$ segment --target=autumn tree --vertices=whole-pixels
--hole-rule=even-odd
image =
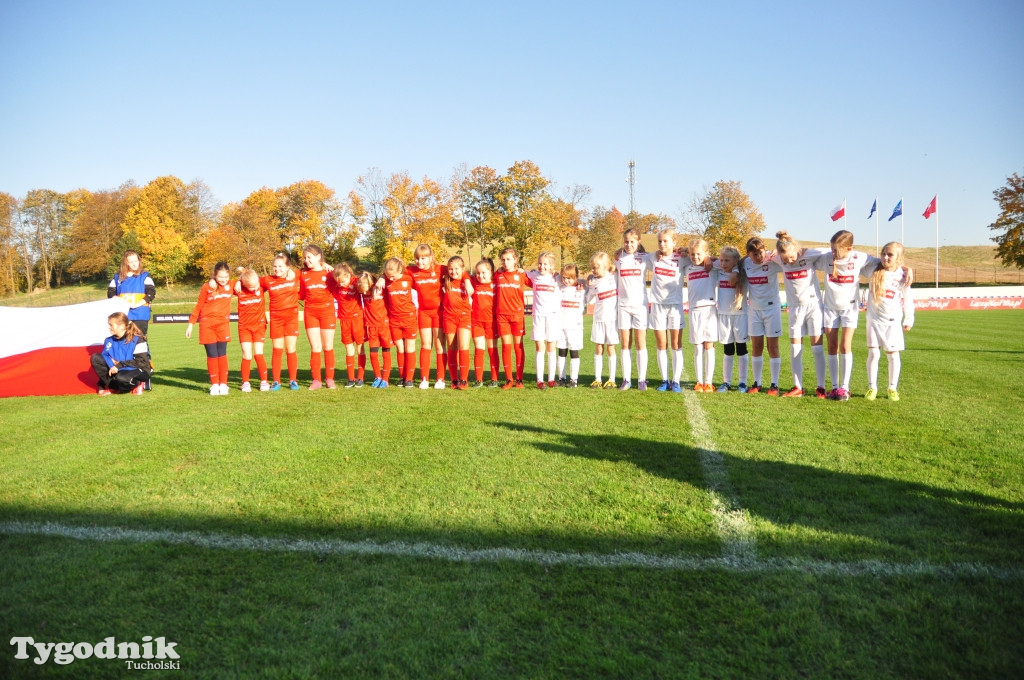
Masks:
[[[656,234],[664,229],[675,229],[677,225],[675,220],[668,216],[663,214],[642,214],[635,211],[629,213],[625,216],[627,228],[633,228],[638,230],[642,234]]]
[[[62,267],[62,259],[65,255],[66,236],[69,229],[69,222],[65,211],[66,205],[64,195],[48,189],[30,190],[21,204],[21,214],[24,252],[27,257],[26,266],[38,267],[38,280],[41,287],[49,288],[54,276],[54,270]]]
[[[389,219],[384,203],[387,193],[387,182],[379,168],[369,168],[367,173],[357,178],[356,186],[350,193],[350,201],[353,218],[364,234],[364,242],[370,251],[369,260],[378,267],[387,259],[389,244],[394,237],[394,231]]]
[[[577,252],[581,269],[585,270],[589,269],[589,259],[596,253],[602,251],[612,255],[622,244],[622,233],[627,229],[625,216],[614,205],[609,209],[599,206],[592,211],[590,222],[586,229],[581,232]]]
[[[17,201],[12,195],[0,191],[0,297],[7,297],[19,291],[20,277],[17,272],[19,256],[17,246]]]
[[[142,189],[136,201],[128,211],[121,228],[125,235],[133,235],[140,245],[145,267],[157,280],[163,280],[168,287],[181,278],[194,258],[185,236],[191,219],[188,214],[187,186],[175,176],[165,176],[153,180]]]
[[[1007,185],[992,192],[1001,211],[993,224],[988,228],[1001,233],[991,239],[997,243],[997,255],[1006,266],[1015,266],[1019,269],[1024,268],[1024,179],[1015,172],[1007,178]]]
[[[309,243],[321,246],[328,261],[350,260],[355,256],[354,246],[360,235],[360,229],[347,204],[337,199],[333,190],[316,180],[303,180],[277,190],[279,231],[285,248],[293,253]]]
[[[218,261],[227,261],[233,266],[253,267],[261,274],[267,274],[271,255],[283,247],[278,227],[280,208],[277,192],[265,187],[251,194],[240,203],[230,203],[222,208],[220,217],[215,227],[207,233],[201,249],[200,268],[208,273]]]
[[[134,183],[128,182],[117,189],[85,193],[83,203],[71,229],[70,238],[70,249],[73,254],[68,270],[69,274],[82,278],[108,273],[108,265],[113,256],[120,265],[121,253],[117,251],[117,244],[122,235],[122,226],[128,211],[138,197],[140,190]]]
[[[684,225],[688,232],[702,237],[707,241],[712,252],[716,252],[725,245],[732,245],[738,247],[742,253],[745,241],[761,232],[765,226],[764,218],[754,202],[742,189],[741,182],[720,180],[709,189],[705,187],[703,194],[695,194],[684,212]]]

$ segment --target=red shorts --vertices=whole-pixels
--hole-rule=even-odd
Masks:
[[[440,313],[440,309],[420,309],[418,312],[418,328],[423,329],[428,329],[441,328]]]
[[[495,339],[499,336],[496,318],[484,321],[472,320],[472,337],[483,337],[489,340]]]
[[[390,324],[390,333],[393,341],[403,340],[406,339],[415,340],[418,335],[418,327],[414,324],[409,325],[395,324]]]
[[[365,331],[363,317],[351,319],[339,319],[338,322],[342,343],[346,345],[353,344],[362,345],[365,340]]]
[[[497,325],[500,336],[510,335],[516,337],[523,337],[525,334],[525,318],[521,316],[513,316],[499,315],[497,318]]]
[[[238,327],[238,337],[240,342],[263,343],[266,333],[266,323],[264,323],[259,327]]]
[[[199,325],[199,343],[204,345],[230,341],[230,322],[226,320],[207,323],[201,321]]]
[[[463,329],[470,330],[472,324],[470,314],[466,314],[455,316],[447,315],[442,315],[443,331],[446,334],[454,334]]]
[[[371,348],[383,347],[384,348],[390,348],[393,344],[389,325],[380,325],[378,326],[365,326],[365,332],[366,338]]]
[[[299,333],[298,320],[298,310],[296,308],[282,312],[272,313],[270,317],[270,337],[273,339],[282,338],[290,336],[297,337]]]
[[[337,319],[335,309],[333,305],[319,307],[306,307],[304,311],[304,327],[308,330],[312,328],[318,328],[328,330],[333,330],[336,326]]]

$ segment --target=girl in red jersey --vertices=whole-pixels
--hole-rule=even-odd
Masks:
[[[469,349],[471,338],[471,299],[473,288],[469,280],[464,277],[465,269],[464,260],[458,256],[453,256],[448,261],[446,271],[442,279],[442,323],[448,349],[449,363],[448,369],[453,389],[467,389],[469,369]]]
[[[231,301],[233,293],[230,283],[230,270],[226,262],[221,261],[214,266],[214,279],[202,286],[197,303],[189,319],[185,334],[190,339],[194,324],[198,321],[200,325],[199,340],[206,350],[209,379],[211,385],[209,394],[215,396],[228,394],[228,362],[226,354],[227,345],[230,340],[230,324],[229,320]]]
[[[357,284],[357,289],[360,294],[364,317],[365,335],[370,347],[370,358],[375,377],[372,387],[377,388],[388,388],[391,369],[391,355],[390,350],[392,343],[383,291],[378,291],[375,285],[377,281],[373,274],[364,271],[360,274]],[[381,367],[378,349],[383,349],[383,368]]]
[[[273,383],[270,387],[271,391],[279,391],[282,362],[282,355],[286,354],[290,386],[291,390],[298,390],[297,374],[298,300],[300,282],[294,271],[289,266],[289,259],[287,254],[279,252],[275,255],[272,265],[272,275],[260,278],[261,289],[266,291],[269,299],[269,324],[272,343],[272,369]]]
[[[418,298],[418,326],[421,343],[419,361],[421,378],[420,389],[429,389],[430,356],[432,345],[436,351],[436,376],[435,389],[444,389],[444,378],[447,361],[447,345],[444,335],[441,331],[441,280],[447,269],[436,262],[432,248],[425,244],[421,244],[414,250],[415,262],[407,267],[406,271],[412,277]]]
[[[506,382],[501,389],[521,388],[525,361],[524,345],[525,321],[524,289],[529,286],[529,280],[524,271],[518,268],[518,255],[514,248],[509,247],[501,251],[500,257],[502,265],[494,275],[496,289],[495,298],[496,318],[502,345],[502,361],[505,370]],[[516,362],[514,377],[512,370],[512,354],[514,348]]]
[[[258,275],[252,269],[240,269],[241,273],[239,279],[232,287],[234,293],[238,298],[238,315],[237,330],[243,356],[240,373],[242,381],[241,392],[252,392],[249,380],[251,369],[251,361],[255,358],[260,380],[260,391],[267,391],[271,388],[268,382],[267,367],[263,352],[264,339],[267,326],[264,295]]]
[[[488,257],[479,261],[475,267],[475,275],[472,279],[473,287],[471,320],[475,351],[474,355],[475,379],[474,387],[483,387],[484,365],[484,354],[486,349],[490,361],[491,380],[487,387],[498,387],[498,357],[495,339],[499,336],[494,306],[495,286],[493,279],[494,269],[493,263]]]
[[[364,351],[365,335],[364,316],[354,271],[347,263],[340,263],[332,272],[336,284],[334,296],[338,303],[338,320],[342,342],[346,349],[346,367],[347,377],[346,388],[364,387],[365,356]],[[358,371],[355,367],[358,361]]]
[[[335,388],[334,376],[335,364],[333,345],[337,320],[334,299],[335,281],[324,263],[322,250],[318,246],[309,245],[304,248],[303,253],[305,267],[300,272],[300,299],[305,300],[303,320],[310,346],[310,366],[312,378],[309,390],[319,390],[323,385],[321,381],[321,358],[323,358],[326,375],[326,385],[330,390]]]
[[[418,314],[412,295],[414,283],[412,277],[406,272],[404,264],[397,258],[391,257],[384,264],[384,281],[383,291],[388,315],[390,332],[397,352],[400,381],[401,387],[412,388],[416,361],[415,350],[418,328]]]

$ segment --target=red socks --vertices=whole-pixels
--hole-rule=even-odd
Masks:
[[[477,348],[474,352],[474,360],[475,378],[477,382],[482,382],[484,373],[484,368],[483,364],[484,360],[485,350]]]
[[[284,352],[284,348],[272,348],[272,372],[274,381],[280,383],[282,360]]]
[[[267,367],[264,355],[262,354],[256,354],[254,358],[256,362],[257,368],[259,375],[261,381],[266,382],[268,377],[267,371]],[[245,380],[248,380],[247,376]]]
[[[335,373],[335,353],[333,349],[329,350],[324,349],[324,354],[326,378],[333,381]]]
[[[523,343],[515,343],[514,345],[516,360],[516,378],[518,381],[522,381],[524,372],[525,362],[525,353]]]
[[[510,345],[503,342],[501,347],[502,363],[507,381],[513,381],[512,360],[512,348]]]

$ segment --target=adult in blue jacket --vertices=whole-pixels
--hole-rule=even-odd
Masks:
[[[99,380],[98,395],[103,396],[116,392],[128,392],[140,396],[150,375],[150,357],[145,336],[134,322],[123,312],[115,312],[108,317],[108,325],[111,335],[104,342],[103,351],[91,356],[91,364]]]

